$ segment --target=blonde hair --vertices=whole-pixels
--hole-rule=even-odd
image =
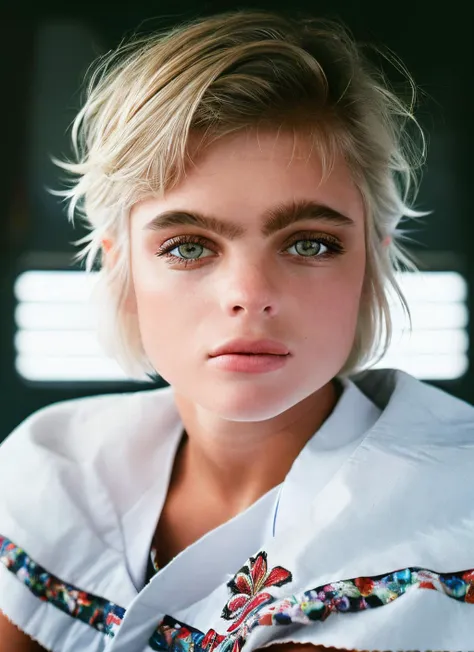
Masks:
[[[404,267],[413,271],[416,267],[400,243],[404,235],[398,226],[403,216],[416,217],[427,214],[409,208],[418,188],[417,172],[425,156],[425,137],[414,116],[415,87],[408,73],[391,54],[388,58],[408,79],[411,98],[405,102],[391,90],[382,72],[368,61],[346,28],[337,23],[305,16],[291,17],[267,11],[239,10],[185,22],[170,30],[131,39],[99,59],[92,70],[84,104],[71,126],[75,161],[53,161],[75,177],[68,189],[54,192],[69,202],[69,220],[79,213],[90,231],[74,244],[85,245],[75,258],[85,261],[88,272],[99,262],[103,239],[110,238],[114,243],[116,263],[99,269],[97,289],[100,307],[99,337],[106,351],[115,358],[131,377],[146,379],[155,372],[142,346],[137,315],[126,306],[131,289],[128,215],[134,203],[152,194],[160,196],[183,180],[189,161],[190,136],[200,134],[202,148],[223,136],[255,128],[305,134],[319,150],[325,174],[329,174],[336,154],[342,152],[365,202],[367,257],[363,295],[352,351],[339,375],[355,374],[383,356],[389,346],[392,330],[388,296],[393,291],[408,315],[410,311],[396,280],[396,272]],[[409,133],[409,125],[414,125],[420,144]]]

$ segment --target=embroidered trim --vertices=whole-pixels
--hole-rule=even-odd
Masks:
[[[252,611],[248,610],[238,629],[227,634],[218,652],[239,652],[253,629],[259,626],[301,624],[306,625],[316,621],[323,621],[333,613],[355,612],[386,605],[403,595],[408,590],[414,588],[437,590],[458,601],[474,604],[474,569],[458,572],[444,574],[417,567],[411,567],[388,574],[369,577],[361,577],[327,584],[308,591],[278,599],[270,596],[259,602],[255,601],[255,607]]]
[[[64,582],[32,560],[25,551],[6,538],[0,535],[0,562],[22,582],[37,597],[41,600],[49,603],[71,616],[89,625],[105,635],[113,638],[125,614],[125,609],[102,598],[86,592],[70,584]]]
[[[301,624],[306,625],[316,621],[323,621],[333,613],[355,612],[388,604],[413,588],[437,590],[453,599],[474,605],[474,569],[444,574],[416,567],[403,569],[389,574],[338,581],[297,594],[278,599],[262,589],[291,583],[291,573],[278,566],[267,572],[267,552],[261,551],[245,564],[227,585],[232,595],[223,612],[230,619],[237,619],[223,635],[212,629],[205,633],[169,616],[163,618],[148,642],[150,649],[167,652],[176,646],[183,652],[200,650],[204,652],[240,652],[250,632],[258,626]],[[24,550],[0,534],[0,562],[22,582],[41,600],[49,603],[107,636],[113,638],[123,620],[126,609],[62,581],[31,559]],[[238,605],[233,604],[239,590],[245,601]]]
[[[356,578],[324,585],[308,591],[278,599],[265,592],[264,600],[252,600],[254,609],[245,609],[245,617],[240,619],[240,625],[233,631],[223,635],[211,629],[206,634],[168,616],[164,618],[149,641],[149,646],[154,650],[164,652],[174,648],[184,652],[200,651],[213,652],[218,648],[218,652],[240,652],[251,631],[259,626],[300,624],[307,625],[317,621],[323,621],[333,613],[355,612],[386,605],[403,595],[407,590],[416,588],[437,590],[458,601],[474,604],[474,569],[460,572],[441,574],[430,570],[414,567],[383,575]],[[235,580],[242,570],[227,584],[232,593]],[[249,570],[256,558],[251,558],[246,566]]]

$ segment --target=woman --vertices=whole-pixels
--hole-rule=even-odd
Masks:
[[[2,650],[98,651],[197,650],[225,652],[269,647],[276,650],[474,650],[474,496],[471,479],[474,456],[474,408],[397,370],[366,371],[388,345],[391,330],[387,295],[394,290],[404,305],[394,272],[409,261],[400,245],[397,227],[402,217],[421,215],[409,207],[415,196],[414,170],[425,152],[409,159],[415,148],[406,128],[416,124],[409,105],[396,97],[342,28],[330,23],[244,10],[198,20],[119,48],[99,63],[72,132],[78,161],[60,164],[77,178],[66,196],[72,218],[78,207],[91,230],[80,253],[89,271],[102,253],[99,287],[102,341],[129,373],[142,378],[158,373],[170,386],[129,394],[99,396],[58,403],[33,414],[10,435],[0,449],[0,597]]]

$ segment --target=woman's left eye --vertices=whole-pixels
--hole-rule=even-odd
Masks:
[[[298,240],[294,243],[287,249],[295,248],[298,253],[303,255],[303,257],[310,257],[317,254],[324,255],[329,251],[329,247],[319,240],[313,239],[308,239],[304,240]],[[298,252],[298,245],[302,244]],[[325,249],[327,251],[321,251]]]
[[[344,253],[345,249],[341,241],[337,238],[327,234],[315,236],[313,232],[306,234],[300,234],[298,238],[295,238],[291,244],[286,249],[286,251],[294,247],[296,252],[302,257],[310,258],[325,259],[333,257],[338,255]]]
[[[213,251],[205,246],[208,241],[198,236],[181,236],[171,240],[165,245],[159,248],[155,255],[159,257],[165,257],[167,263],[171,264],[178,263],[186,266],[195,261],[203,259],[199,255],[204,250]],[[343,253],[344,249],[342,244],[338,239],[331,236],[324,236],[302,238],[301,236],[294,240],[292,244],[288,245],[285,250],[295,249],[297,255],[302,258],[309,258],[326,259],[337,255]],[[180,256],[171,252],[177,250]]]

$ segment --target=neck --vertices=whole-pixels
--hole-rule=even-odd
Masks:
[[[258,422],[247,422],[217,421],[182,395],[175,393],[175,398],[185,429],[185,434],[176,459],[172,482],[175,490],[192,491],[193,496],[200,496],[208,510],[225,511],[229,517],[241,512],[274,487],[283,482],[298,454],[331,413],[338,399],[339,389],[335,382],[331,382],[285,412],[269,420]]]

